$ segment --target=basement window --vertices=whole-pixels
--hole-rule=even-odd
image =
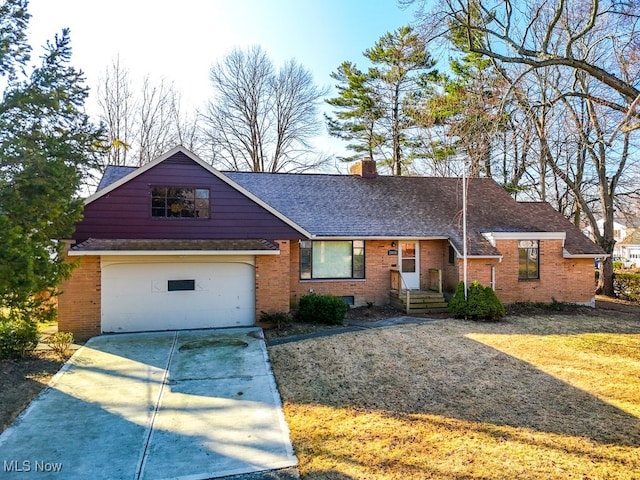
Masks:
[[[195,291],[195,280],[168,280],[168,291]]]

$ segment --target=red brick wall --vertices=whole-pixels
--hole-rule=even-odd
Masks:
[[[467,264],[467,278],[469,283],[476,281],[485,286],[491,286],[491,266],[498,266],[498,259],[468,259]],[[463,280],[464,273],[463,260],[460,258],[459,265],[459,277],[460,281]],[[496,278],[498,274],[496,270]],[[517,271],[516,276],[517,278]]]
[[[588,304],[594,296],[594,274],[593,259],[569,259],[563,258],[562,240],[540,240],[539,245],[540,249],[539,256],[540,279],[534,280],[518,280],[518,240],[500,240],[495,243],[503,257],[501,262],[479,259],[470,259],[468,263],[468,281],[478,280],[482,285],[490,285],[491,277],[491,266],[496,265],[496,293],[503,303],[511,303],[519,301],[550,302],[554,299],[562,302],[581,303]],[[462,266],[460,261],[460,278],[462,278]]]
[[[280,255],[259,255],[255,257],[256,287],[255,285],[256,305],[256,321],[259,321],[262,312],[272,313],[285,312],[289,312],[290,308],[289,287],[289,274],[290,240],[278,241],[280,251]]]
[[[65,332],[72,332],[76,340],[85,340],[101,333],[101,269],[99,256],[77,257],[77,266],[73,271],[71,278],[60,285],[62,293],[58,299],[58,331]]]
[[[447,240],[445,244],[443,255],[443,291],[453,293],[455,290],[459,281],[459,276],[458,272],[461,267],[460,260],[456,257],[453,264],[449,264],[449,244]]]
[[[388,255],[388,251],[392,249],[390,241],[365,241],[365,280],[334,280],[330,281],[314,280],[299,280],[299,242],[292,242],[291,246],[290,269],[290,300],[292,304],[296,304],[301,296],[308,294],[311,290],[318,294],[331,294],[341,296],[354,296],[354,305],[363,305],[369,302],[379,305],[385,305],[389,303],[390,273],[392,266],[397,264],[398,256]]]
[[[445,240],[420,241],[420,258],[421,270],[420,281],[421,289],[426,290],[430,289],[429,280],[429,269],[440,269],[442,272],[442,283],[443,291],[449,291],[453,292],[458,282],[458,271],[456,265],[449,265],[449,242]]]
[[[292,304],[296,304],[300,297],[312,291],[319,294],[331,294],[341,296],[353,296],[355,305],[363,305],[369,302],[379,305],[385,305],[389,303],[390,280],[390,270],[398,268],[399,257],[395,255],[388,255],[389,250],[397,250],[397,246],[392,249],[391,240],[366,240],[365,245],[365,280],[299,280],[299,245],[296,241],[291,243],[290,270],[291,281],[290,292],[290,300]],[[422,288],[427,288],[428,282],[428,269],[432,268],[445,269],[448,257],[448,242],[444,240],[420,241],[420,260],[421,282]]]

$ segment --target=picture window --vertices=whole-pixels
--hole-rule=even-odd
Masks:
[[[161,218],[193,218],[208,219],[210,216],[210,193],[208,188],[161,187],[153,187],[151,190],[151,213],[152,217]]]
[[[363,239],[352,241],[300,241],[300,279],[365,279],[365,256]]]

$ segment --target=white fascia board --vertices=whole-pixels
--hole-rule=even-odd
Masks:
[[[592,259],[599,258],[607,258],[611,256],[610,254],[571,254],[563,248],[563,258],[588,258]]]
[[[102,189],[86,199],[84,203],[86,205],[104,196],[124,184],[128,182],[179,152],[183,153],[200,166],[216,177],[259,205],[285,223],[307,237],[313,236],[302,227],[238,184],[201,159],[195,154],[184,147],[179,145],[148,163],[140,167],[117,181]]]
[[[128,174],[104,188],[96,192],[92,195],[85,199],[84,204],[87,205],[100,198],[106,195],[117,188],[125,184],[164,161],[176,153],[181,152],[187,154],[190,158],[194,159],[195,154],[191,153],[182,146],[177,146],[143,166],[137,168]]]
[[[119,250],[92,251],[86,250],[70,250],[67,256],[236,256],[240,255],[245,256],[249,255],[253,256],[262,255],[280,255],[280,250],[219,250],[215,251],[207,250]]]
[[[504,255],[471,255],[467,254],[467,259],[496,259],[500,262],[502,262],[503,256]],[[463,259],[464,257],[463,253],[458,251],[458,250],[453,243],[449,242],[449,243],[456,253],[456,255],[459,259]]]
[[[425,240],[423,241],[432,240],[448,240],[449,237],[445,236],[416,237],[414,236],[345,236],[314,236],[309,237],[309,240],[319,241],[328,240],[326,241],[339,240],[365,240],[388,241],[416,241]]]
[[[308,239],[314,241],[321,241],[325,240],[329,241],[338,240],[369,240],[392,241],[413,241],[444,240],[449,240],[449,237],[445,236],[419,237],[390,237],[386,236],[382,237],[376,236],[351,236],[347,237],[337,236],[316,237],[318,236]],[[467,255],[467,259],[497,259],[502,262],[503,255]],[[459,252],[451,242],[448,243],[454,248],[458,257],[462,259],[462,253]]]
[[[494,248],[496,245],[496,240],[563,240],[563,245],[566,238],[566,232],[526,232],[518,231],[516,232],[484,232],[482,234],[490,243]]]

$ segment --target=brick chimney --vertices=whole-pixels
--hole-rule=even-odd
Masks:
[[[365,157],[360,161],[351,166],[349,170],[350,174],[360,176],[364,178],[375,178],[379,175],[377,173],[376,162],[369,157]]]

